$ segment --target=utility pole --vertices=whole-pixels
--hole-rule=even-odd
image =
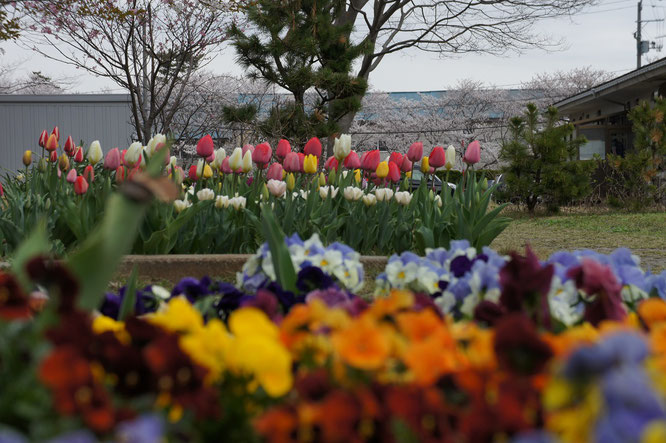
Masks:
[[[634,34],[635,40],[636,38],[637,69],[641,69],[642,54],[649,52],[650,49],[655,49],[660,50],[662,46],[657,46],[655,42],[645,41],[642,40],[642,27],[644,23],[653,22],[661,22],[665,20],[661,19],[647,20],[642,20],[642,0],[639,0],[637,6],[637,29]]]

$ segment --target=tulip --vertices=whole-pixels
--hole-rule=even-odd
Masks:
[[[440,209],[441,208],[443,204],[442,199],[440,195],[436,195],[434,199],[434,201],[437,205]]]
[[[66,177],[66,181],[70,183],[74,183],[76,181],[77,177],[77,173],[75,169],[73,167],[68,173]]]
[[[63,153],[58,159],[58,164],[59,168],[63,171],[67,171],[69,168],[69,159],[66,154]]]
[[[232,171],[236,171],[242,168],[243,153],[242,148],[235,148],[232,154],[229,159],[229,165]]]
[[[361,174],[360,169],[356,169],[354,173],[354,179],[357,184],[360,184],[361,182]]]
[[[39,137],[39,139],[38,143],[40,147],[45,148],[49,135],[47,131],[45,130],[43,130]]]
[[[188,172],[188,178],[193,181],[197,181],[198,180],[197,171],[197,165],[191,165]]]
[[[342,161],[344,159],[350,154],[351,150],[351,135],[347,134],[341,134],[340,138],[336,138],[334,142],[334,146],[333,150],[334,156],[338,161]]]
[[[343,194],[345,199],[349,201],[358,201],[364,194],[362,190],[356,187],[350,186],[345,188],[344,187]]]
[[[141,156],[143,152],[143,147],[140,142],[133,142],[129,147],[123,158],[123,162],[127,167],[132,168],[138,164],[141,160]]]
[[[214,157],[212,161],[210,162],[213,169],[220,170],[222,165],[222,163],[226,157],[226,152],[223,148],[219,148],[219,149],[215,151]]]
[[[173,172],[170,172],[168,176],[169,178],[179,185],[183,182],[185,178],[185,174],[183,170],[180,166],[177,166],[173,167]]]
[[[447,171],[452,169],[455,166],[456,154],[455,148],[451,145],[450,144],[447,148],[446,153],[446,162],[445,167]]]
[[[329,157],[326,161],[324,165],[324,168],[328,171],[336,170],[337,171],[339,164],[338,159],[335,157]]]
[[[197,155],[206,158],[212,156],[215,150],[214,147],[214,143],[212,138],[210,135],[206,135],[200,139],[197,143],[196,148]]]
[[[42,157],[39,161],[38,164],[38,170],[42,173],[46,172],[47,168],[47,163],[46,159]]]
[[[59,132],[59,128],[56,126],[55,126],[52,131],[51,135],[54,135],[56,139],[56,141],[59,141],[59,137],[60,133]]]
[[[416,142],[411,144],[409,148],[407,154],[407,158],[414,163],[419,162],[423,156],[423,143],[421,142]]]
[[[303,166],[303,172],[304,172],[308,174],[312,174],[316,173],[318,166],[318,157],[312,154],[308,154],[310,155],[305,156]]]
[[[59,179],[62,177],[62,173],[60,168],[56,168],[58,180]]]
[[[276,155],[279,161],[282,162],[285,158],[291,151],[291,147],[289,141],[285,139],[282,139],[278,142],[276,150]]]
[[[283,181],[274,179],[269,179],[267,183],[267,187],[269,191],[273,196],[278,197],[282,197],[285,193],[287,189],[287,183]]]
[[[293,173],[288,173],[286,177],[286,181],[288,189],[291,193],[295,187],[295,177]]]
[[[174,169],[177,165],[177,157],[175,156],[171,156],[169,160],[169,169],[173,167]]]
[[[322,150],[322,145],[320,141],[317,137],[313,137],[305,144],[304,151],[305,155],[312,155],[318,158],[321,156]]]
[[[243,173],[247,173],[251,171],[252,169],[252,152],[248,151],[246,151],[244,155],[243,155],[241,168]]]
[[[320,172],[319,176],[318,177],[318,182],[319,186],[323,186],[326,185],[326,177],[323,172]]]
[[[299,163],[299,170],[300,172],[304,172],[304,168],[305,154],[303,153],[298,153]]]
[[[330,193],[331,198],[335,198],[337,195],[339,189],[337,187],[329,186],[321,186],[319,189],[320,198],[325,199],[329,196],[329,191]]]
[[[388,175],[389,170],[389,166],[387,162],[383,161],[384,162],[380,162],[375,171],[378,178],[383,179]]]
[[[121,183],[127,178],[126,169],[125,167],[121,165],[115,171],[115,179],[117,183]]]
[[[74,152],[75,144],[70,134],[67,139],[64,145],[64,151],[71,156],[75,153]]]
[[[52,133],[47,140],[45,147],[46,151],[52,151],[52,152],[56,150],[58,146],[58,142],[56,136]]]
[[[331,184],[335,184],[336,182],[336,172],[332,170],[331,170],[328,175],[327,182]]]
[[[58,156],[56,151],[54,150],[55,151],[51,151],[49,155],[49,161],[53,163],[57,162],[58,160]]]
[[[368,195],[363,195],[362,200],[366,207],[367,206],[372,206],[376,205],[377,201],[377,198],[372,194],[366,194]]]
[[[388,166],[389,166],[388,174],[388,178],[391,182],[396,183],[400,181],[401,174],[400,173],[400,169],[397,164],[393,162],[389,162]]]
[[[202,177],[204,173],[204,169],[205,163],[204,159],[199,159],[197,163],[196,174],[198,179],[202,178]]]
[[[192,205],[190,201],[184,200],[175,200],[174,203],[174,208],[176,213],[179,213],[188,208]]]
[[[0,197],[4,196],[4,190],[2,185],[0,182]]]
[[[300,162],[298,154],[293,152],[289,152],[285,157],[283,163],[283,167],[285,171],[290,172],[300,172]]]
[[[377,168],[380,162],[380,153],[378,149],[370,151],[364,153],[361,159],[361,167],[367,171],[376,171]]]
[[[254,146],[250,144],[247,144],[242,147],[242,155],[244,156],[248,151],[252,154],[255,148]]]
[[[215,207],[219,209],[228,208],[230,204],[230,200],[228,196],[223,196],[221,195],[216,197],[215,203]]]
[[[165,135],[161,134],[157,134],[151,138],[148,143],[144,152],[149,160],[155,152],[159,150],[166,145],[167,140]]]
[[[206,162],[210,164],[211,163],[214,161],[215,157],[215,153],[214,151],[211,155],[205,158]]]
[[[407,172],[411,172],[413,165],[413,164],[409,159],[407,156],[403,156],[403,160],[400,166],[401,171],[407,173]]]
[[[213,175],[213,171],[209,164],[205,164],[203,168],[203,172],[202,175],[204,179],[208,179],[212,177]]]
[[[89,148],[87,157],[90,164],[94,165],[100,161],[103,157],[103,152],[99,141],[95,139],[91,144]]]
[[[394,194],[394,191],[388,188],[377,188],[379,189],[375,189],[375,195],[377,199],[377,201],[390,201]]]
[[[268,143],[262,143],[256,146],[252,154],[252,161],[257,164],[260,169],[265,169],[270,161],[272,154],[272,149]]]
[[[446,157],[444,149],[440,146],[435,146],[432,150],[428,158],[429,166],[430,166],[436,169],[445,165],[446,163]]]
[[[74,186],[74,190],[77,195],[82,195],[86,193],[88,189],[89,186],[87,181],[86,180],[83,176],[79,176],[75,178]]]
[[[410,192],[406,191],[402,191],[400,192],[396,192],[395,195],[395,199],[400,205],[405,206],[409,205],[410,202],[412,198],[412,194]]]
[[[355,151],[351,151],[344,160],[344,167],[350,170],[357,169],[361,167],[361,163],[357,153]]]
[[[422,158],[421,163],[421,171],[425,174],[430,173],[429,158],[426,156]]]
[[[26,150],[23,155],[22,160],[23,163],[26,168],[32,163],[32,151],[30,150]]]
[[[84,158],[83,152],[83,148],[81,147],[77,147],[76,150],[76,152],[74,156],[74,161],[78,163],[79,163],[83,162]]]
[[[199,201],[203,201],[212,200],[216,197],[214,191],[208,188],[204,188],[197,192],[197,197]]]
[[[388,161],[390,162],[394,162],[397,166],[400,166],[401,165],[403,160],[403,156],[401,153],[397,152],[392,152],[394,153],[391,153]]]
[[[230,203],[233,208],[238,211],[238,210],[243,209],[246,207],[246,198],[244,197],[236,196],[230,200]]]
[[[463,161],[469,165],[472,165],[480,161],[480,143],[475,140],[468,145],[467,149],[463,158]]]
[[[109,170],[113,170],[117,169],[120,165],[120,153],[118,148],[114,148],[108,152],[105,158],[103,166],[104,168]]]
[[[87,165],[84,170],[83,175],[87,182],[91,183],[94,182],[94,169],[91,165]]]
[[[233,171],[230,166],[230,157],[225,157],[222,162],[220,169],[224,174],[229,174],[233,173]]]
[[[276,162],[272,163],[268,169],[267,176],[267,180],[275,180],[280,181],[282,180],[283,172],[283,168],[281,164]]]

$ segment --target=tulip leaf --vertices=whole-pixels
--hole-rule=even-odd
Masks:
[[[129,278],[127,282],[123,299],[122,303],[120,307],[119,316],[118,320],[123,321],[134,312],[134,309],[136,301],[136,292],[137,270],[136,264],[133,268]]]
[[[24,289],[30,289],[30,280],[27,274],[25,267],[28,261],[38,255],[43,255],[48,253],[50,244],[48,238],[45,219],[40,221],[27,239],[21,242],[17,250],[14,255],[11,266],[13,274],[18,278]]]
[[[297,278],[290,254],[285,242],[285,236],[281,231],[270,208],[267,205],[262,207],[262,226],[264,235],[269,245],[272,260],[278,284],[285,290],[297,293],[296,282]]]

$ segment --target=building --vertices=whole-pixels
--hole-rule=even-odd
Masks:
[[[61,95],[0,95],[0,175],[18,170],[23,167],[21,160],[23,152],[28,149],[39,152],[38,139],[41,132],[45,129],[50,132],[54,126],[59,126],[61,137],[61,146],[70,134],[77,144],[82,144],[86,150],[92,140],[99,140],[105,152],[114,147],[126,147],[130,142],[134,132],[131,122],[130,97],[124,94],[63,94]]]
[[[596,155],[603,158],[610,153],[622,155],[633,148],[632,126],[628,116],[629,111],[643,101],[653,102],[658,96],[666,96],[666,58],[665,58],[630,72],[555,103],[561,114],[574,124],[577,133],[585,136],[588,141],[579,151],[579,159],[586,160]]]

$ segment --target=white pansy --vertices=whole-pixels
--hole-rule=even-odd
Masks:
[[[434,300],[436,305],[437,305],[441,312],[445,313],[450,313],[453,308],[456,304],[456,300],[454,295],[449,292],[445,292],[439,297]]]
[[[418,266],[414,261],[406,264],[399,260],[387,264],[385,271],[387,276],[388,281],[391,285],[393,287],[401,289],[406,288],[408,284],[412,282],[417,278],[418,272]]]

